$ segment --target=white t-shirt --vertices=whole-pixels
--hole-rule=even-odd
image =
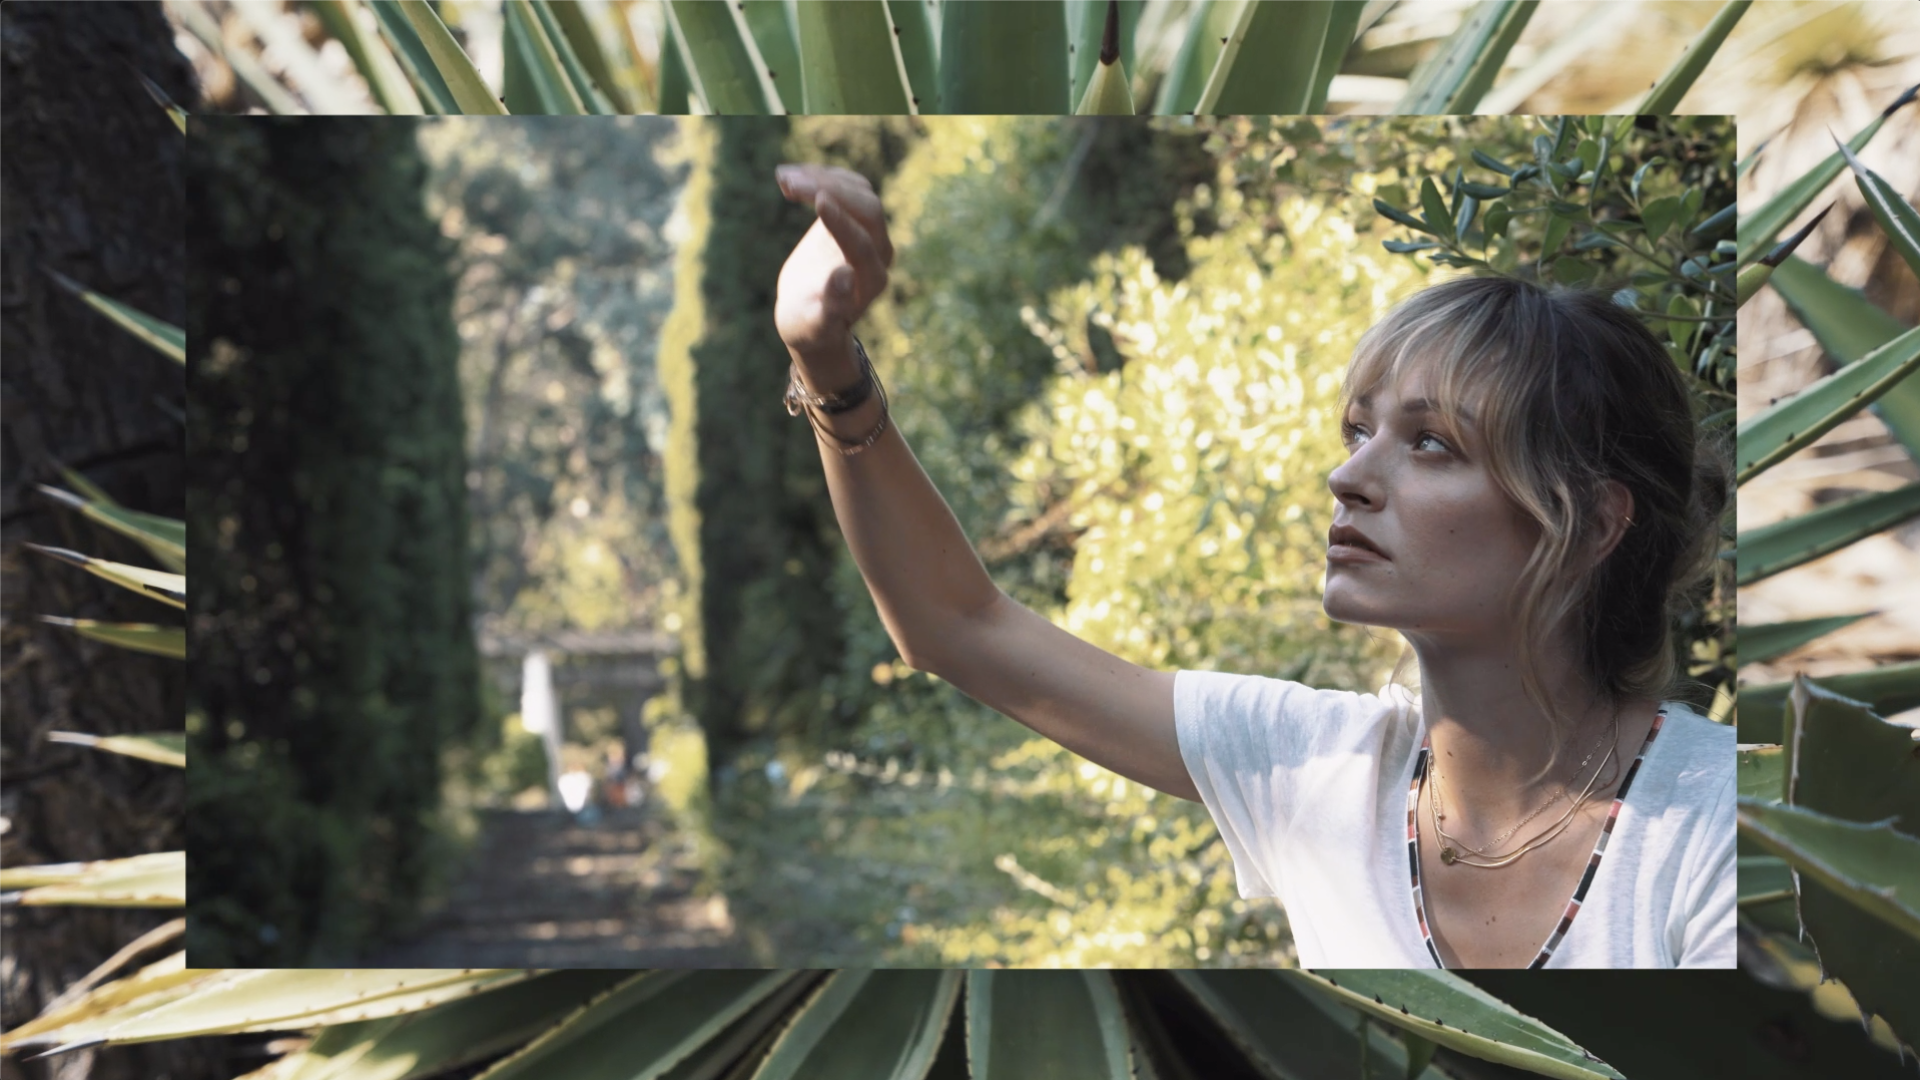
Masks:
[[[1408,793],[1423,738],[1417,705],[1401,711],[1380,695],[1324,690],[1273,678],[1181,670],[1175,680],[1175,726],[1184,763],[1232,855],[1241,897],[1275,896],[1285,905],[1302,967],[1427,968],[1437,966],[1422,933],[1409,875]],[[1736,732],[1677,702],[1666,702],[1665,720],[1635,773],[1578,914],[1543,966],[1554,968],[1736,967]]]

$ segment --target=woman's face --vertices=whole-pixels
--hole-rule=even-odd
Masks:
[[[1330,474],[1329,485],[1337,503],[1328,551],[1324,610],[1337,621],[1390,627],[1405,632],[1484,635],[1502,633],[1511,623],[1513,589],[1539,535],[1539,527],[1502,493],[1485,466],[1486,449],[1468,416],[1456,422],[1442,416],[1430,395],[1428,374],[1418,366],[1404,374],[1398,385],[1380,385],[1352,402],[1342,426],[1350,457]]]

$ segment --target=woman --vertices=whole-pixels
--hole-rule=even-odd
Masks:
[[[1594,294],[1556,293],[1504,279],[1458,279],[1415,294],[1363,337],[1347,373],[1343,429],[1350,456],[1328,479],[1337,504],[1328,549],[1324,609],[1336,620],[1397,628],[1412,646],[1421,674],[1418,700],[1392,686],[1387,697],[1312,689],[1290,681],[1210,672],[1145,670],[1071,635],[999,591],[887,415],[885,400],[850,327],[885,286],[893,254],[880,202],[864,179],[844,170],[801,164],[778,170],[782,191],[820,216],[781,269],[775,320],[794,361],[787,407],[814,425],[838,522],[902,659],[1126,778],[1206,805],[1232,852],[1242,896],[1278,896],[1286,906],[1303,967],[1733,967],[1735,910],[1734,733],[1675,700],[1669,610],[1711,561],[1725,482],[1696,443],[1685,387],[1659,345],[1634,317]]]

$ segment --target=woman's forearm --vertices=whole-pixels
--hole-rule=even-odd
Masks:
[[[919,670],[938,671],[943,644],[961,636],[953,632],[962,621],[987,609],[999,595],[962,528],[890,419],[886,429],[870,447],[849,457],[818,439],[823,466],[838,523],[889,633],[904,660]],[[842,347],[811,355],[793,353],[804,383],[812,393],[839,393],[858,381],[862,373],[850,340]],[[845,440],[860,439],[873,429],[883,413],[877,393],[854,410],[833,417],[814,412],[818,423]]]

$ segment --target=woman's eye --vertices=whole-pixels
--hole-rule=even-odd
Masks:
[[[1432,444],[1430,449],[1436,449],[1443,452],[1450,452],[1451,448],[1437,436],[1430,432],[1423,432],[1417,437],[1415,445],[1416,449],[1429,449],[1428,444]]]
[[[1342,442],[1351,447],[1356,447],[1365,439],[1365,432],[1355,424],[1343,421],[1341,426]]]

